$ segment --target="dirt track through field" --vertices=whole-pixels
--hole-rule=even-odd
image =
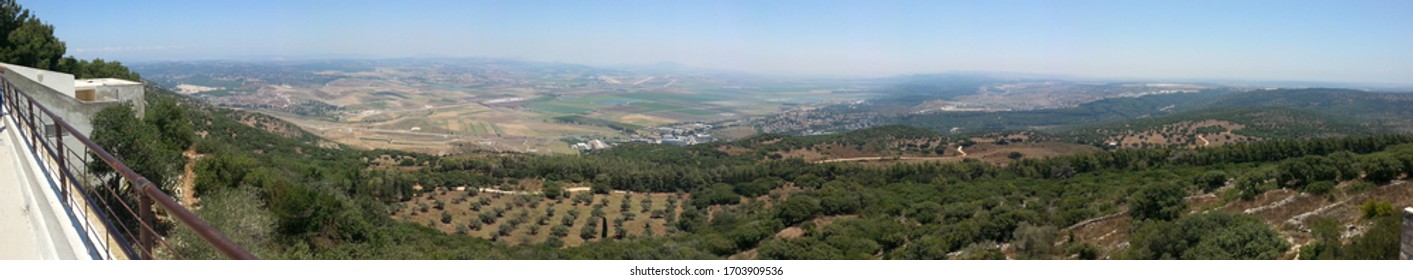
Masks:
[[[842,162],[861,161],[884,160],[886,159],[891,160],[920,160],[943,159],[953,159],[967,156],[967,154],[960,146],[956,150],[962,155],[958,156],[925,157],[894,156],[884,156],[862,157],[840,158],[836,159],[818,160],[812,163],[829,163]]]

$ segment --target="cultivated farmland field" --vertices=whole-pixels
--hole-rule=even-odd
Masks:
[[[221,89],[191,94],[226,106],[261,111],[300,125],[306,130],[339,143],[368,149],[385,148],[437,154],[452,154],[470,150],[485,150],[542,153],[576,153],[561,139],[624,139],[657,136],[660,132],[649,128],[678,124],[735,121],[785,110],[868,98],[872,94],[851,90],[864,86],[852,81],[827,81],[745,78],[733,75],[644,73],[569,65],[471,59],[455,60],[364,61],[346,64],[314,64],[295,67],[279,63],[217,64],[196,68],[206,72],[193,73],[189,65],[156,64],[148,67],[158,83]]]
[[[660,193],[629,193],[591,194],[586,191],[572,192],[559,199],[549,199],[539,194],[518,194],[456,190],[446,191],[439,190],[415,198],[405,203],[392,213],[393,218],[428,226],[449,233],[461,234],[514,244],[541,243],[556,237],[566,246],[577,246],[588,240],[599,240],[603,233],[597,230],[584,239],[584,228],[590,224],[608,221],[608,239],[618,239],[649,235],[665,235],[671,230],[669,224],[680,213],[682,205],[689,198],[684,194]],[[623,229],[623,236],[617,236],[619,223]],[[444,212],[450,218],[443,222]],[[645,208],[644,200],[649,201]]]

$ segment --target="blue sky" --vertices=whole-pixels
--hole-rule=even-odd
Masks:
[[[598,65],[639,64],[672,61],[695,66],[783,74],[874,76],[955,71],[1003,71],[1115,78],[1288,80],[1413,84],[1413,1],[690,1],[90,1],[24,1],[20,3],[54,26],[74,56],[132,61],[218,59],[373,58],[398,57],[495,57]]]

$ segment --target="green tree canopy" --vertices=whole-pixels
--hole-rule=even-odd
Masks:
[[[13,30],[8,30],[6,39],[8,42],[4,48],[0,50],[0,60],[10,63],[44,69],[57,69],[60,60],[63,56],[65,51],[65,44],[53,35],[54,27],[44,23],[35,18],[30,18]]]
[[[1178,184],[1166,183],[1147,186],[1141,189],[1134,194],[1130,202],[1130,215],[1136,220],[1152,219],[1161,220],[1169,220],[1176,219],[1186,208],[1186,204],[1184,198],[1187,193],[1186,188]]]
[[[1265,222],[1254,216],[1221,212],[1209,212],[1187,216],[1171,222],[1163,221],[1149,221],[1137,226],[1131,235],[1131,246],[1125,253],[1127,258],[1138,259],[1182,259],[1186,260],[1207,259],[1236,260],[1265,259],[1275,259],[1291,246]]]

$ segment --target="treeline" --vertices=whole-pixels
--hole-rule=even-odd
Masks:
[[[643,126],[639,125],[624,123],[613,121],[600,119],[579,115],[567,115],[552,118],[553,120],[564,123],[601,126],[627,133],[634,134],[638,130],[643,128]]]
[[[886,118],[879,122],[918,127],[941,132],[946,132],[956,128],[965,132],[979,132],[1033,129],[1039,127],[1069,126],[1078,124],[1107,122],[1153,116],[1161,116],[1200,108],[1198,104],[1232,93],[1225,90],[1208,90],[1200,93],[1153,95],[1138,97],[1104,99],[1084,104],[1071,108],[1063,108],[1017,111],[981,112],[938,112],[922,114],[909,114]],[[1163,111],[1159,108],[1174,106],[1174,110]]]
[[[1157,130],[1166,126],[1185,122],[1194,123],[1212,120],[1224,121],[1244,126],[1233,130],[1234,134],[1266,139],[1320,138],[1374,134],[1392,129],[1386,122],[1374,120],[1361,120],[1333,115],[1314,110],[1277,107],[1259,107],[1231,108],[1225,107],[1200,110],[1158,117],[1134,119],[1100,124],[1068,127],[1051,132],[1055,136],[1066,141],[1103,147],[1107,140],[1132,133],[1142,133],[1148,131],[1156,131],[1166,138],[1188,138],[1195,139],[1195,134],[1184,133],[1176,134]],[[1214,127],[1205,127],[1193,132],[1207,134],[1225,131]]]

